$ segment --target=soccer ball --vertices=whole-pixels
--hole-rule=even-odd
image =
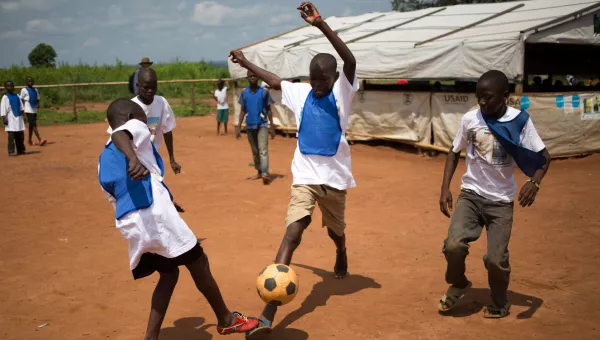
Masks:
[[[277,306],[284,305],[292,301],[298,292],[299,284],[298,278],[293,269],[288,266],[281,264],[273,264],[264,268],[257,277],[257,288],[258,294],[265,303],[271,304]]]

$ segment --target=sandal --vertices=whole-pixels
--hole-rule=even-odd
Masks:
[[[43,140],[41,141],[40,141],[39,145],[42,146],[44,146],[47,142],[47,140]]]
[[[225,327],[217,326],[217,330],[218,334],[222,335],[226,335],[236,333],[245,333],[250,331],[257,327],[259,323],[257,319],[253,318],[249,318],[242,314],[238,312],[233,312],[233,314],[236,318],[235,322],[229,327]]]
[[[438,311],[442,313],[449,311],[456,306],[457,302],[463,298],[466,292],[473,284],[469,281],[466,287],[461,289],[453,286],[449,287],[446,293],[440,300],[438,307]]]
[[[246,339],[249,340],[256,340],[263,339],[267,337],[271,334],[272,330],[272,324],[271,322],[267,320],[262,318],[258,318],[258,326],[252,330],[246,332]]]
[[[504,307],[496,307],[492,305],[489,305],[485,308],[484,313],[484,318],[503,318],[509,315],[510,304],[507,302]]]

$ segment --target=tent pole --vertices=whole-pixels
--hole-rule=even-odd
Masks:
[[[428,16],[435,14],[442,11],[446,9],[447,8],[443,7],[433,11],[421,16],[414,18],[392,26],[367,34],[345,42],[346,44],[350,44],[369,37],[388,31],[396,28],[410,23],[421,19]]]

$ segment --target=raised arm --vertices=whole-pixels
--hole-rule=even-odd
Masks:
[[[254,73],[257,77],[265,82],[272,88],[276,90],[281,90],[281,80],[278,76],[259,67],[247,60],[241,50],[235,50],[230,52],[229,57],[231,57],[233,62],[238,64],[242,67]]]
[[[336,51],[340,56],[344,62],[344,66],[343,69],[344,73],[351,84],[354,82],[356,71],[356,59],[348,47],[330,27],[323,19],[314,5],[310,2],[303,2],[297,9],[299,10],[303,19],[308,23],[318,28],[330,42]]]

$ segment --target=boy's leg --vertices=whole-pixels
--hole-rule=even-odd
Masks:
[[[318,201],[323,217],[323,226],[327,228],[329,237],[333,240],[336,246],[336,262],[334,268],[335,278],[341,279],[348,275],[348,268],[346,246],[346,240],[345,231],[346,225],[344,217],[345,217],[346,196],[347,194],[346,190],[339,190],[326,186],[322,186],[324,191],[324,196],[319,197]]]
[[[462,191],[455,205],[454,212],[452,216],[447,238],[444,242],[443,252],[447,261],[446,282],[457,288],[465,288],[469,282],[465,275],[465,261],[469,251],[469,243],[478,239],[482,231],[483,221],[481,217],[480,204],[484,199],[473,193],[466,191]]]
[[[275,259],[275,263],[289,265],[291,261],[294,252],[300,244],[304,230],[311,224],[311,217],[315,207],[318,195],[322,194],[320,186],[294,185],[291,190],[291,198],[288,209],[286,220],[287,229]],[[274,319],[275,315],[277,311],[277,307],[267,303],[262,313],[261,318],[271,323]]]
[[[260,163],[260,172],[264,182],[268,184],[269,167],[268,150],[268,139],[269,134],[268,132],[268,128],[264,127],[260,127],[258,131],[258,148]]]
[[[26,152],[25,144],[24,143],[25,135],[24,131],[18,131],[20,132],[15,132],[15,141],[17,152],[17,154],[25,154]]]
[[[484,262],[485,266],[488,271],[488,280],[491,292],[494,307],[499,308],[507,307],[507,293],[509,282],[511,269],[509,263],[509,256],[508,245],[510,238],[512,228],[514,203],[505,203],[488,201],[484,208],[483,214],[485,223],[488,243],[487,253],[484,257]]]
[[[229,115],[229,109],[224,109],[223,112],[223,123],[224,127],[225,135],[228,135],[228,129],[227,127]]]
[[[252,179],[259,179],[261,178],[260,169],[260,159],[258,147],[258,130],[256,129],[248,129],[247,132],[249,144],[250,144],[253,157],[254,166],[257,171],[257,175],[256,175],[250,178]]]
[[[15,132],[11,131],[9,131],[7,132],[8,138],[8,151],[9,155],[15,155]]]
[[[178,280],[179,271],[176,267],[172,273],[160,273],[160,277],[153,294],[150,316],[146,333],[145,340],[158,340],[160,330],[172,295]]]
[[[226,306],[221,294],[218,286],[210,271],[209,264],[207,256],[204,253],[201,258],[191,264],[186,265],[195,283],[197,288],[205,297],[211,306],[216,316],[220,326],[229,326],[232,322],[234,318],[233,315]]]
[[[211,306],[218,320],[218,325],[217,329],[220,334],[243,333],[254,329],[258,323],[256,320],[251,320],[238,313],[233,313],[229,311],[223,299],[219,288],[210,270],[208,259],[205,253],[199,259],[190,264],[186,265],[195,283],[197,288],[205,297]]]
[[[33,133],[33,132],[35,125],[32,121],[32,114],[28,113],[26,113],[29,125],[28,138],[28,145],[33,145],[33,139],[32,141]]]

